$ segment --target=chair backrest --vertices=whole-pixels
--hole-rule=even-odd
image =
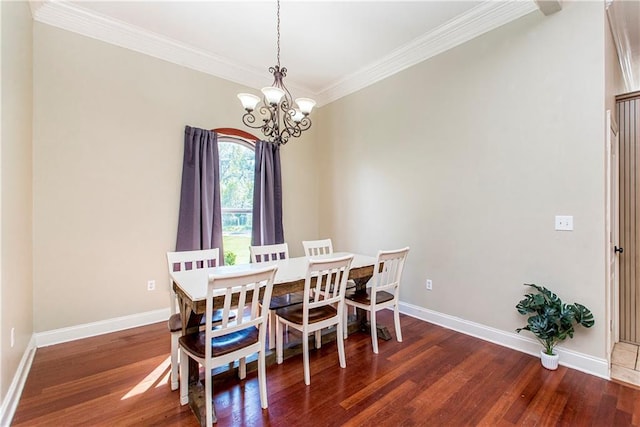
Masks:
[[[288,243],[283,243],[281,244],[268,245],[258,246],[250,246],[250,258],[252,263],[257,263],[278,260],[285,259],[289,259]]]
[[[167,252],[167,258],[169,273],[180,271],[203,268],[213,268],[219,266],[219,248],[213,248],[213,249],[173,252]]]
[[[327,305],[339,304],[340,308],[338,312],[341,313],[344,302],[344,298],[350,267],[354,256],[350,254],[335,257],[323,259],[310,259],[309,262],[306,275],[303,302],[303,322],[308,322],[309,310],[315,308]]]
[[[377,261],[374,267],[374,274],[371,280],[371,289],[372,295],[378,291],[385,291],[394,295],[397,300],[399,293],[399,287],[405,262],[410,248],[406,247],[402,249],[379,251],[377,257]]]
[[[176,297],[173,288],[171,277],[171,272],[203,268],[213,268],[219,266],[219,248],[210,249],[174,252],[167,252],[167,261],[169,273],[169,279],[171,303],[170,306],[172,315],[176,313]]]
[[[331,254],[333,253],[332,243],[331,239],[324,239],[320,240],[303,241],[304,252],[306,256],[313,256]]]
[[[260,342],[265,343],[266,330],[264,326],[266,322],[277,266],[272,265],[261,267],[256,267],[247,271],[213,274],[209,275],[209,280],[206,304],[206,342],[210,342],[213,338],[255,327],[259,329]],[[218,306],[214,306],[214,300],[215,296],[223,296],[224,301],[220,310]],[[205,352],[207,358],[211,358],[211,346],[207,345]],[[213,311],[218,309],[217,316],[215,328],[213,324]],[[235,309],[239,310],[236,316]],[[264,305],[260,304],[264,300]]]

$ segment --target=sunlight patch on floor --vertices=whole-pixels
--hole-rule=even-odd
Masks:
[[[120,399],[123,400],[136,396],[145,392],[151,388],[156,384],[156,387],[167,382],[170,369],[170,357],[168,357],[141,381],[137,384],[126,394]],[[160,378],[164,375],[164,378]]]

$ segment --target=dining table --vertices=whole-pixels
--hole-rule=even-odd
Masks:
[[[328,255],[294,257],[255,264],[241,264],[203,269],[195,269],[171,272],[173,288],[177,296],[179,308],[182,319],[182,335],[198,331],[202,317],[206,311],[206,300],[210,274],[229,274],[249,271],[256,268],[262,268],[268,265],[277,265],[278,269],[275,276],[272,294],[272,298],[304,290],[307,269],[310,259],[323,259],[347,255],[347,252],[336,252]],[[202,426],[206,419],[204,411],[204,391],[199,379],[199,371],[197,363],[190,359],[189,374],[189,405]],[[376,257],[359,254],[354,254],[348,278],[354,281],[356,285],[356,292],[364,290],[373,273]],[[358,310],[355,320],[356,328],[369,331],[366,321],[366,311]],[[390,335],[384,326],[380,326],[377,333],[384,339],[389,339]],[[214,309],[222,306],[224,296],[214,297]]]

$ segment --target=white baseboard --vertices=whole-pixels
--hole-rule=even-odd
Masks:
[[[121,317],[38,333],[34,333],[24,354],[0,408],[0,427],[9,426],[13,418],[37,348],[118,331],[163,321],[168,319],[171,310],[167,308],[148,312]]]
[[[406,303],[400,302],[400,312],[407,315],[450,329],[506,347],[539,357],[541,347],[539,343],[533,339],[514,333],[507,332],[480,324]],[[556,346],[556,350],[560,356],[560,364],[601,378],[610,379],[608,360],[566,349]]]
[[[35,336],[33,334],[19,364],[16,372],[11,383],[0,408],[0,426],[8,426],[10,425],[16,410],[34,357],[36,350],[36,343]]]
[[[36,340],[36,344],[38,348],[71,341],[100,335],[146,325],[163,321],[168,319],[170,315],[170,309],[166,308],[147,312],[125,316],[64,328],[38,333],[35,334]]]

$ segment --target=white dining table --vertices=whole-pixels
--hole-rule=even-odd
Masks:
[[[190,325],[197,326],[200,322],[189,322],[193,314],[204,314],[206,307],[206,298],[209,279],[209,275],[231,273],[244,272],[263,268],[267,265],[277,265],[278,269],[274,280],[273,297],[303,290],[307,267],[310,259],[323,259],[346,255],[346,252],[336,252],[330,255],[323,255],[311,257],[295,257],[281,260],[258,263],[242,264],[227,266],[223,266],[207,269],[197,269],[172,272],[171,276],[173,287],[178,297],[183,323],[183,333],[186,333]],[[354,280],[358,285],[364,286],[373,273],[373,267],[376,261],[375,257],[353,253],[354,257],[351,266],[349,278]]]

